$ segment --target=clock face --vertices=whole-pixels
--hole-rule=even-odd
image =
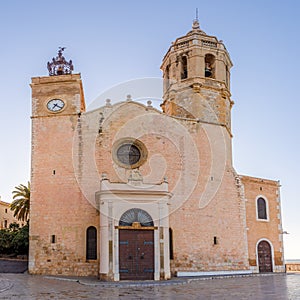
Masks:
[[[64,108],[65,104],[63,100],[59,99],[54,99],[50,100],[47,104],[47,108],[51,111],[54,112],[58,112],[62,110]]]

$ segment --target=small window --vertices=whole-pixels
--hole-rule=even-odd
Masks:
[[[169,250],[170,260],[173,260],[174,258],[173,243],[173,231],[170,227],[169,229]]]
[[[8,209],[7,211],[7,207],[5,210],[5,213],[7,213]]]
[[[86,237],[86,259],[89,260],[96,260],[97,258],[97,230],[95,227],[91,226],[87,228]]]
[[[7,228],[8,226],[8,221],[6,220],[4,220],[4,228]]]
[[[214,245],[217,245],[218,243],[217,237],[215,235],[214,237]]]
[[[258,219],[268,220],[267,219],[267,209],[266,200],[261,197],[257,199],[257,213]]]
[[[188,67],[187,56],[185,55],[181,57],[181,79],[185,79],[188,78]]]
[[[51,235],[51,241],[52,245],[54,243],[56,243],[56,236],[55,235]]]

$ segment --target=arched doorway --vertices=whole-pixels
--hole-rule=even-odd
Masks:
[[[145,210],[134,208],[125,212],[121,217],[119,223],[119,272],[121,280],[154,280],[154,224],[150,215]]]
[[[260,241],[257,247],[258,260],[259,268],[259,272],[271,272],[273,271],[272,262],[272,254],[271,245],[266,241]]]

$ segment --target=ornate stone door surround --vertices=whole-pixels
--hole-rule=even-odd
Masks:
[[[140,181],[133,181],[129,179],[127,183],[112,183],[104,174],[100,184],[100,191],[96,192],[96,201],[100,215],[100,230],[99,234],[100,246],[100,261],[99,276],[101,280],[116,281],[120,281],[119,266],[119,221],[123,213],[132,208],[138,208],[147,212],[153,219],[155,229],[154,232],[154,280],[170,279],[169,239],[169,214],[168,205],[171,195],[168,190],[168,182],[165,180],[158,184],[147,184]]]

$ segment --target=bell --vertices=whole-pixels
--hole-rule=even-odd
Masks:
[[[57,69],[57,70],[56,74],[59,75],[63,75],[64,74],[63,69],[60,65]]]
[[[212,75],[212,69],[210,63],[206,62],[208,63],[205,63],[205,77],[211,77]]]
[[[212,75],[212,70],[209,66],[208,63],[205,68],[205,77],[211,77]]]

